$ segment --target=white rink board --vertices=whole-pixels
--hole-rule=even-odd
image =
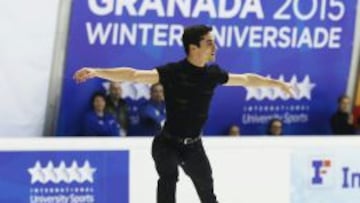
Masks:
[[[280,138],[262,137],[245,137],[235,138],[213,137],[208,137],[203,139],[205,148],[212,166],[215,185],[215,191],[218,197],[219,203],[263,203],[267,202],[286,203],[290,203],[291,187],[290,178],[291,155],[296,149],[317,148],[328,148],[360,147],[360,139],[355,137],[284,137]],[[21,138],[17,139],[2,139],[0,142],[0,151],[43,150],[130,150],[130,203],[155,203],[156,187],[157,176],[152,158],[150,153],[151,149],[151,138]],[[196,203],[200,202],[193,186],[189,178],[181,171],[177,188],[177,203]]]

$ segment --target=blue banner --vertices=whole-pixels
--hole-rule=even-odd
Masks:
[[[13,203],[23,202],[36,203],[76,203],[104,203],[108,202],[129,203],[129,151],[28,151],[26,152],[0,152],[0,161],[2,165],[0,169],[0,202]]]
[[[210,0],[206,1],[184,0],[129,1],[111,0],[104,1],[96,0],[72,1],[70,24],[60,110],[56,135],[80,135],[83,116],[89,108],[91,95],[94,91],[103,89],[101,79],[95,79],[78,86],[72,79],[73,73],[81,67],[114,67],[127,66],[143,69],[150,69],[168,62],[180,60],[185,56],[181,43],[182,30],[184,26],[195,24],[207,24],[213,26],[213,32],[218,46],[217,63],[227,71],[235,73],[255,73],[289,82],[295,86],[295,97],[291,99],[276,89],[267,88],[219,87],[213,100],[209,119],[204,130],[204,134],[211,135],[224,134],[231,124],[239,124],[243,135],[265,134],[268,121],[275,117],[282,119],[285,125],[284,134],[330,134],[329,118],[336,109],[338,96],[346,92],[352,52],[357,0],[279,0],[275,1],[255,0]]]

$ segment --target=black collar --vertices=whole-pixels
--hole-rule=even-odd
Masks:
[[[186,59],[188,58],[186,58],[181,62],[183,63],[185,68],[191,70],[189,71],[198,72],[205,72],[207,69],[208,68],[206,64],[204,67],[202,67],[196,66],[191,63]]]

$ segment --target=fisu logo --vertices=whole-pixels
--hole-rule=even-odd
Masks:
[[[280,99],[284,101],[290,100],[291,99],[299,101],[300,100],[305,99],[309,101],[311,101],[312,97],[312,92],[316,85],[316,84],[312,82],[310,76],[306,75],[300,83],[299,78],[295,75],[294,74],[288,83],[293,87],[293,96],[291,97],[284,92],[279,89],[280,88],[270,87],[246,87],[246,91],[247,91],[245,100],[248,101],[252,100],[261,101],[268,99],[268,100],[272,101]],[[284,75],[280,75],[278,79],[279,81],[286,82],[284,78]],[[270,78],[272,77],[268,76],[266,77]]]
[[[331,167],[331,160],[313,160],[312,163],[313,172],[313,176],[311,181],[312,185],[323,185],[324,183],[324,176],[329,173],[328,172]]]
[[[79,166],[77,161],[72,162],[71,166],[67,167],[64,161],[60,162],[59,166],[55,167],[52,161],[48,162],[46,167],[42,167],[40,161],[36,161],[35,165],[27,170],[31,176],[31,184],[34,184],[38,182],[42,184],[45,184],[50,182],[54,183],[58,183],[62,182],[66,183],[70,183],[74,182],[81,183],[87,182],[92,183],[94,182],[94,174],[97,168],[93,168],[88,160],[86,160],[83,165],[84,166]]]

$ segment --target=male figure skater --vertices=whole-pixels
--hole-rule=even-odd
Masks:
[[[213,190],[213,185],[212,170],[202,144],[200,133],[204,124],[207,119],[210,102],[215,88],[221,84],[232,86],[270,86],[279,88],[286,93],[291,95],[291,87],[287,84],[277,80],[270,79],[254,74],[230,74],[225,71],[218,65],[208,65],[208,62],[214,61],[217,48],[212,33],[211,35],[212,28],[204,25],[196,25],[185,28],[182,38],[183,45],[186,53],[186,58],[180,61],[164,65],[151,70],[139,70],[128,67],[111,68],[105,69],[88,68],[86,67],[79,70],[74,74],[74,79],[78,82],[82,82],[94,77],[98,77],[114,81],[132,81],[153,84],[159,82],[163,85],[164,89],[167,115],[167,119],[163,128],[159,135],[154,137],[152,148],[152,154],[159,177],[157,189],[157,203],[175,203],[175,197],[176,183],[178,179],[178,166],[180,165],[188,176],[190,177],[194,185],[202,203],[218,203]]]

